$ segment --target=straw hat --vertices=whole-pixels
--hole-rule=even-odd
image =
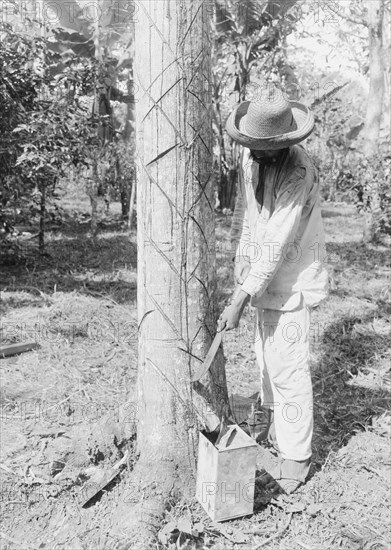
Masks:
[[[314,120],[313,115],[309,108],[298,102],[285,99],[281,90],[270,86],[261,88],[255,101],[244,101],[235,108],[228,118],[226,125],[226,129],[231,138],[244,146],[254,150],[273,150],[285,148],[300,142],[308,137],[314,128]]]

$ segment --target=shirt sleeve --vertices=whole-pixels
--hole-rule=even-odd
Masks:
[[[276,273],[285,255],[289,253],[289,245],[293,243],[298,229],[301,217],[308,195],[310,182],[306,175],[306,169],[302,167],[297,167],[280,188],[277,194],[274,211],[268,221],[262,242],[256,242],[256,254],[252,260],[251,269],[242,286],[243,290],[252,296],[260,295],[264,292]]]
[[[230,235],[231,241],[231,250],[233,256],[248,255],[246,251],[246,244],[250,242],[251,238],[248,217],[247,201],[244,193],[245,193],[243,182],[242,168],[239,174],[239,183],[235,206],[231,227],[231,231]]]

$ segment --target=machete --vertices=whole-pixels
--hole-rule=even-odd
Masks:
[[[191,381],[193,382],[197,382],[208,372],[213,361],[216,355],[221,343],[223,334],[225,332],[225,328],[216,334],[209,350],[206,356],[204,361],[196,371],[193,375]],[[241,285],[239,283],[236,287],[231,300],[232,301],[236,298],[239,293],[241,289]]]

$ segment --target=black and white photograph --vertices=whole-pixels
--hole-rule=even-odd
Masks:
[[[0,550],[391,550],[391,145],[391,0],[0,0]]]

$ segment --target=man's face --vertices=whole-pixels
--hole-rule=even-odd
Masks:
[[[251,150],[251,153],[253,157],[259,160],[272,158],[278,155],[279,150],[264,150],[266,151],[260,150]]]

